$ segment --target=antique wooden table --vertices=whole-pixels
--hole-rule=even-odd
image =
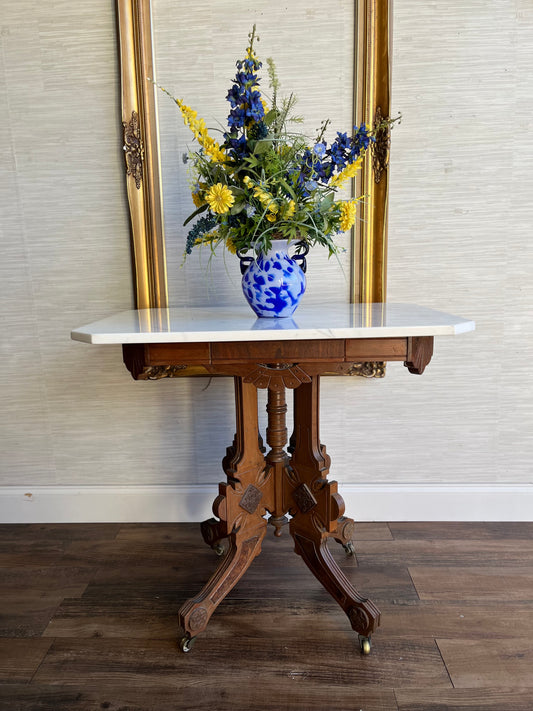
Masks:
[[[373,602],[359,594],[337,565],[326,545],[331,537],[351,553],[354,521],[344,515],[344,503],[335,481],[328,481],[330,459],[319,437],[319,381],[322,374],[349,374],[363,364],[402,360],[411,373],[421,374],[432,357],[434,335],[454,335],[475,329],[472,321],[418,306],[403,304],[329,304],[319,307],[303,303],[292,319],[256,319],[248,307],[175,308],[128,311],[72,331],[72,339],[95,344],[123,344],[124,362],[135,379],[152,379],[184,373],[234,376],[237,433],[222,462],[228,481],[221,484],[213,506],[214,517],[201,524],[203,539],[223,556],[211,578],[198,595],[183,604],[178,617],[185,634],[180,643],[182,651],[189,651],[196,636],[205,629],[212,614],[259,553],[269,522],[278,536],[287,516],[296,551],[347,615],[353,629],[358,633],[362,653],[369,653],[371,634],[379,624],[380,614]],[[268,388],[266,443],[270,449],[266,452],[258,429],[257,388]],[[293,424],[292,437],[287,438],[285,390],[294,390]]]

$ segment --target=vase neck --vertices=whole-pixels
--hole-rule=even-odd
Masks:
[[[288,239],[276,239],[271,241],[271,248],[263,254],[266,258],[274,255],[277,253],[288,253]]]

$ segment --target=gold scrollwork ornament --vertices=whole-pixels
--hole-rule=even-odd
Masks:
[[[144,154],[144,148],[141,136],[139,124],[139,117],[137,111],[132,111],[132,115],[129,122],[122,122],[124,141],[123,149],[125,153],[126,167],[128,176],[133,176],[137,189],[141,188]]]
[[[385,362],[379,362],[376,361],[372,362],[355,363],[351,364],[347,374],[353,376],[358,376],[368,378],[382,378],[385,376],[386,364]]]
[[[374,180],[376,184],[380,183],[382,177],[388,166],[390,143],[390,128],[383,115],[381,107],[377,106],[374,121],[374,129],[376,129],[375,142],[371,144],[372,161],[374,176]]]

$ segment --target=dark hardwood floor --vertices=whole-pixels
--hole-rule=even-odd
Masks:
[[[342,548],[329,544],[347,577],[382,610],[382,626],[374,636],[371,656],[363,657],[346,617],[294,553],[287,530],[280,539],[268,536],[261,555],[217,611],[190,654],[178,651],[176,612],[183,601],[197,592],[219,562],[215,554],[202,542],[198,524],[0,525],[0,710],[5,711],[177,711],[283,711],[287,710],[342,711],[533,711],[533,524],[377,523],[356,526],[356,559],[346,557]]]

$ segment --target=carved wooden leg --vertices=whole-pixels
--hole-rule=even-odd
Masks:
[[[251,531],[242,529],[229,535],[229,547],[218,568],[199,594],[193,598],[189,599],[180,609],[178,615],[179,622],[186,635],[186,639],[190,640],[205,629],[214,611],[246,571],[253,560],[261,552],[261,544],[266,532],[266,520],[263,520],[263,526]]]
[[[267,521],[263,518],[266,508],[271,508],[270,479],[259,444],[257,414],[257,391],[254,385],[245,383],[242,378],[235,377],[236,433],[233,446],[229,448],[223,462],[228,481],[219,485],[219,495],[212,506],[216,518],[202,523],[202,533],[206,541],[215,547],[223,538],[228,538],[228,548],[216,571],[199,594],[186,602],[179,611],[179,621],[186,635],[182,642],[182,649],[187,652],[190,648],[190,640],[204,630],[215,609],[242,576],[261,549],[261,542],[266,533]]]
[[[292,448],[290,494],[295,505],[293,517],[290,524],[290,530],[295,542],[295,550],[303,559],[312,572],[347,614],[353,629],[365,638],[369,637],[379,624],[380,612],[373,603],[359,594],[337,565],[327,547],[327,540],[331,537],[344,543],[350,534],[351,519],[344,518],[344,503],[337,491],[337,483],[327,481],[330,460],[319,438],[319,376],[313,376],[311,382],[302,384],[294,393],[294,418],[295,422]]]

